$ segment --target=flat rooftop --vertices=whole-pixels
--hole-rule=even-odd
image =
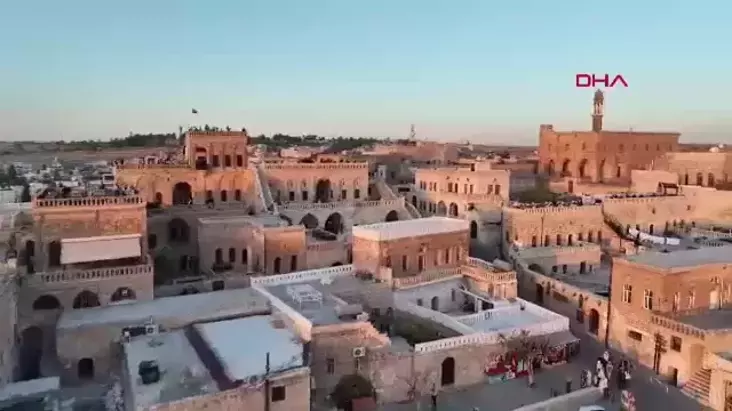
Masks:
[[[214,393],[219,391],[218,386],[199,357],[183,330],[179,330],[162,334],[137,337],[124,344],[124,354],[126,358],[126,370],[129,386],[124,389],[130,391],[134,402],[135,409],[179,400],[190,397]],[[139,364],[143,361],[157,361],[161,374],[160,381],[152,384],[143,384],[139,375]]]
[[[190,323],[232,317],[248,315],[253,313],[269,311],[267,299],[256,291],[250,288],[244,288],[180,296],[160,298],[148,301],[77,310],[65,310],[59,320],[56,329],[66,329],[114,323],[128,325],[140,323],[152,318],[159,322],[163,322],[167,319],[175,319],[179,322]]]
[[[309,320],[315,326],[329,325],[342,323],[347,321],[340,318],[336,307],[343,306],[345,302],[332,294],[329,290],[328,286],[323,284],[320,280],[312,280],[297,283],[283,284],[278,284],[267,286],[265,290],[283,302],[288,306]]]
[[[709,310],[699,313],[684,315],[683,314],[674,317],[675,320],[695,327],[704,330],[713,330],[732,329],[732,309],[721,309],[717,310]]]
[[[228,378],[233,381],[247,381],[255,376],[259,381],[266,372],[267,353],[269,354],[270,368],[273,373],[303,366],[303,345],[297,336],[279,319],[275,316],[269,315],[263,315],[231,320],[194,325],[198,332],[214,353]]]
[[[199,224],[209,225],[246,224],[264,228],[275,227],[284,227],[288,226],[287,222],[277,216],[269,215],[262,215],[260,216],[226,216],[206,217],[202,217],[198,219]]]
[[[624,257],[628,261],[639,264],[665,269],[683,268],[711,264],[725,264],[732,263],[732,246],[726,246],[722,247],[708,247],[692,250],[684,250],[672,251],[667,253],[655,251],[650,251],[631,256]]]
[[[482,319],[469,325],[477,331],[487,333],[499,332],[504,330],[527,327],[528,326],[542,323],[548,321],[544,318],[528,311],[521,311],[520,309],[510,310],[510,314],[503,315],[499,314],[503,308],[496,309],[487,311],[487,313],[495,310],[497,315],[490,316],[490,318]]]
[[[465,220],[442,217],[430,217],[426,218],[380,223],[353,227],[351,236],[374,241],[387,241],[405,238],[421,236],[454,233],[463,231],[467,233],[469,229],[469,222]]]

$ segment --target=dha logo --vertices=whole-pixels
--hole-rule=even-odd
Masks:
[[[628,87],[628,83],[620,73],[612,77],[608,74],[601,75],[581,73],[582,74],[576,74],[575,79],[576,77],[575,83],[577,88],[596,88],[600,84],[605,88],[612,88],[619,84],[626,88]]]

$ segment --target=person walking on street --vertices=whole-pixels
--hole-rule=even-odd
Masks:
[[[438,390],[436,384],[433,384],[431,390],[431,396],[432,410],[435,411],[437,410],[437,404]]]

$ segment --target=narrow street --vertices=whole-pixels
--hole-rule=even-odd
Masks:
[[[536,387],[528,388],[526,379],[512,380],[497,384],[484,384],[445,392],[440,395],[438,401],[438,410],[452,411],[463,410],[471,411],[476,406],[482,411],[510,411],[522,406],[542,401],[551,398],[552,389],[564,393],[566,380],[571,377],[573,391],[579,388],[580,373],[584,369],[594,369],[597,359],[604,351],[604,347],[589,337],[581,336],[581,353],[569,363],[544,370],[536,375]],[[697,403],[683,394],[676,388],[659,381],[651,370],[637,365],[628,389],[636,396],[636,404],[639,411],[653,410],[674,411],[699,411],[703,408]],[[415,411],[415,404],[388,404],[381,407],[381,411]],[[617,399],[613,402],[597,403],[610,411],[620,410],[619,395],[613,382],[612,386]],[[429,411],[431,406],[429,398],[424,398],[421,411]],[[619,353],[611,353],[615,358],[619,358]]]

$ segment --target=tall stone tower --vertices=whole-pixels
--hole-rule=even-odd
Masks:
[[[594,132],[598,132],[602,131],[602,126],[604,111],[604,96],[603,92],[599,89],[597,89],[594,95],[593,101],[592,122],[592,129]]]

